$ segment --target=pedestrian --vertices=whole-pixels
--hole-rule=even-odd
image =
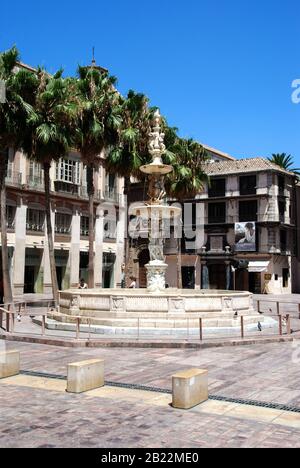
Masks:
[[[131,279],[131,283],[129,287],[131,289],[135,289],[137,286],[136,282],[136,278],[134,277],[129,278]]]
[[[88,286],[84,279],[82,278],[80,281],[79,286],[78,284],[78,289],[88,289]]]

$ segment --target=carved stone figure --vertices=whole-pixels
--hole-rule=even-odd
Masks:
[[[153,204],[159,204],[163,200],[166,195],[165,189],[164,186],[164,178],[163,176],[159,176],[159,177],[154,175],[149,177],[149,186],[148,195],[150,199],[150,203]]]

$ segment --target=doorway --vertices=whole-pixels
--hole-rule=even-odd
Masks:
[[[63,285],[64,271],[64,267],[60,266],[56,266],[56,272],[57,278],[58,288],[60,291],[64,288],[62,287]]]
[[[226,290],[226,267],[224,263],[222,264],[213,264],[209,265],[209,277],[210,289],[215,290]]]
[[[182,267],[182,283],[183,289],[195,289],[195,269],[196,268],[188,266],[190,267],[183,266],[185,267]]]
[[[249,273],[247,269],[237,269],[235,275],[235,290],[240,291],[249,291]]]
[[[253,293],[254,294],[261,294],[261,274],[256,272],[257,273],[251,273],[250,271],[249,276],[249,292]]]
[[[146,265],[149,263],[150,259],[149,249],[145,249],[143,250],[142,250],[138,258],[139,260],[139,288],[147,288],[147,274]]]
[[[29,265],[25,266],[24,283],[24,293],[27,294],[35,293],[35,267],[33,266],[27,266]]]

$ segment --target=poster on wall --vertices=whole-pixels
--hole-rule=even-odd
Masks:
[[[239,223],[235,223],[235,251],[246,252],[256,252],[256,222],[241,222]]]

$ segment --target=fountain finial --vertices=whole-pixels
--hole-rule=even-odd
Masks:
[[[159,158],[160,160],[161,165],[162,163],[160,156],[164,153],[166,148],[164,143],[164,139],[165,135],[161,130],[161,116],[159,110],[157,110],[154,115],[153,123],[154,123],[152,132],[149,135],[149,151],[153,158]]]
[[[166,149],[164,141],[165,134],[161,130],[161,123],[162,119],[159,110],[157,109],[154,114],[152,130],[149,135],[149,152],[152,157],[152,162],[149,164],[141,167],[140,170],[144,173],[151,175],[165,175],[169,173],[174,169],[170,166],[163,164],[162,157]]]

